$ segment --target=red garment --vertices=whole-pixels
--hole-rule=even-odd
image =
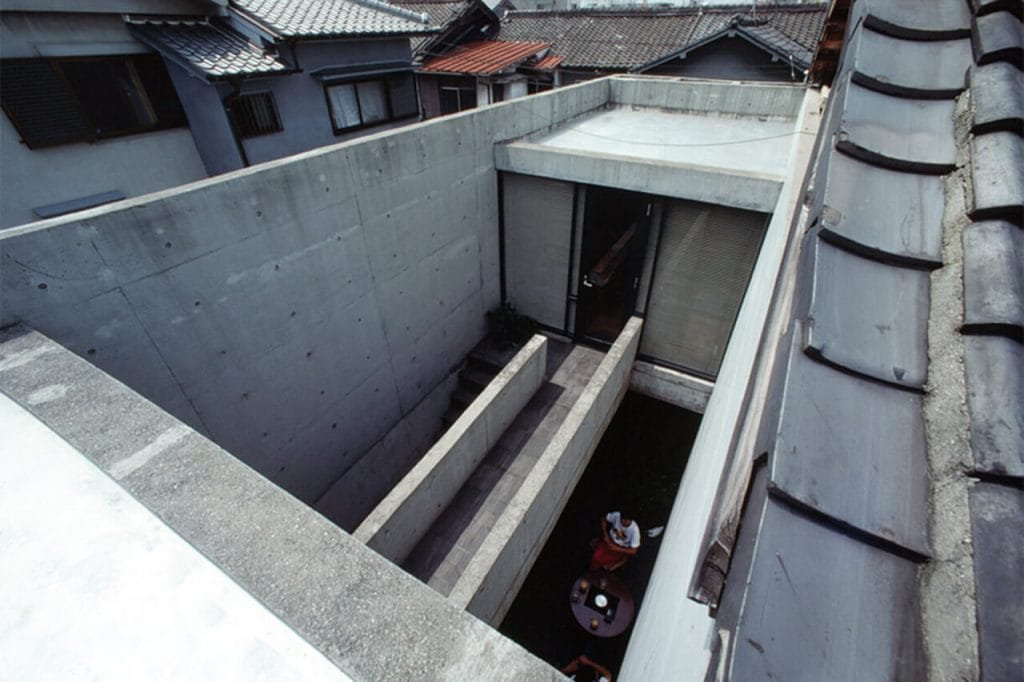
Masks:
[[[590,564],[589,571],[605,570],[612,570],[620,565],[628,556],[613,549],[602,539],[598,541],[594,550]]]

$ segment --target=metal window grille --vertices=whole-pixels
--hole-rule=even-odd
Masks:
[[[283,130],[272,92],[261,92],[242,95],[234,98],[230,105],[230,110],[240,137],[249,138],[279,132]]]

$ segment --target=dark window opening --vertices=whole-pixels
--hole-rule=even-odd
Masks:
[[[553,81],[551,80],[539,78],[532,78],[527,81],[527,90],[528,94],[535,94],[541,92],[548,91],[553,89]]]
[[[0,61],[0,104],[27,146],[32,149],[147,132],[187,125],[187,119],[162,61],[157,55],[123,55],[98,57],[47,59],[9,59]]]
[[[418,115],[419,111],[414,81],[412,75],[402,75],[385,78],[350,82],[324,86],[330,112],[333,129],[336,134]]]
[[[283,130],[273,94],[269,92],[260,92],[237,96],[230,101],[229,110],[239,135],[243,139],[275,133]]]
[[[469,87],[450,87],[444,86],[440,88],[441,100],[441,108],[443,114],[451,114],[477,107],[476,89]]]
[[[504,101],[505,97],[506,87],[504,83],[495,83],[491,85],[492,98],[491,96],[492,103],[496,103]]]

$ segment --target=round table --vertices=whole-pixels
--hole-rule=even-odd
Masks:
[[[631,592],[622,580],[612,573],[601,571],[585,573],[574,581],[569,597],[571,609],[575,619],[584,630],[595,636],[604,638],[617,636],[625,631],[632,622],[635,614],[635,603]]]

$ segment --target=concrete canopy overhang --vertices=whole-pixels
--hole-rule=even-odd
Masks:
[[[793,140],[802,133],[795,128],[795,119],[752,101],[747,113],[725,113],[614,103],[607,108],[592,112],[536,135],[495,145],[495,165],[498,170],[638,191],[645,193],[771,213],[776,209]],[[718,88],[736,88],[737,84],[723,83]]]

